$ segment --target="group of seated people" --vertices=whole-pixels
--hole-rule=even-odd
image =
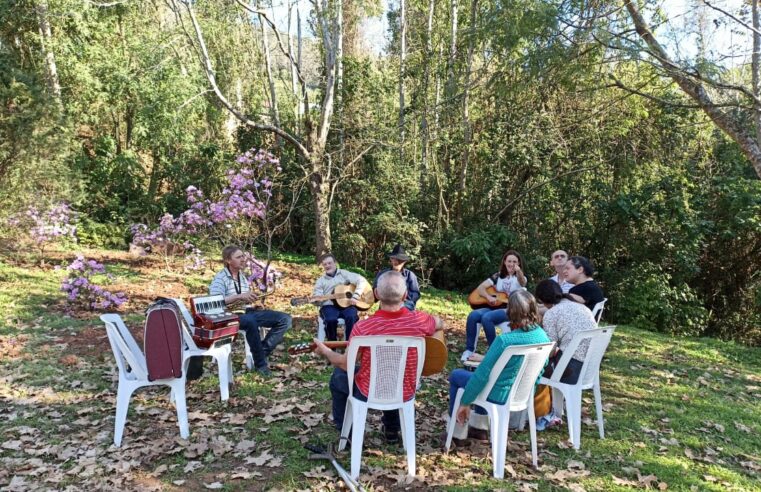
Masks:
[[[556,273],[538,284],[533,295],[525,288],[527,282],[522,256],[512,249],[503,256],[499,271],[481,283],[477,289],[489,306],[471,311],[466,323],[466,348],[461,359],[477,366],[473,372],[460,367],[450,373],[450,418],[457,418],[454,436],[455,445],[467,445],[467,438],[488,439],[485,411],[477,407],[471,415],[471,404],[487,383],[493,366],[507,347],[555,341],[557,345],[543,375],[548,377],[576,332],[597,327],[591,309],[604,299],[602,291],[593,278],[594,269],[587,257],[570,256],[562,249],[551,254],[550,265]],[[342,308],[329,301],[319,301],[320,315],[324,322],[327,340],[337,340],[338,319],[344,319],[345,338],[349,340],[352,336],[387,335],[424,337],[444,328],[441,319],[415,309],[420,293],[417,277],[404,266],[409,258],[399,244],[388,254],[391,267],[378,272],[372,284],[373,292],[381,304],[375,313],[360,321],[356,306],[362,294],[370,285],[362,276],[340,268],[331,253],[319,259],[323,272],[312,289],[314,297],[330,295],[338,285],[352,284],[356,287],[348,306]],[[325,357],[334,368],[330,381],[333,420],[338,430],[342,428],[348,395],[366,401],[369,393],[370,369],[370,354],[368,350],[360,351],[353,389],[348,387],[346,354],[335,351],[317,339],[315,353]],[[255,371],[270,375],[267,358],[291,326],[292,320],[288,314],[264,309],[248,308],[240,318],[240,327],[244,332],[254,360]],[[223,250],[224,269],[216,275],[209,288],[209,295],[223,295],[227,304],[254,302],[256,298],[241,271],[245,254],[238,248],[231,245]],[[520,362],[514,359],[503,370],[489,396],[488,400],[499,403],[506,401]],[[573,385],[578,380],[588,345],[581,343],[560,380]],[[388,411],[383,414],[383,434],[388,442],[398,442],[400,429],[398,411]],[[418,354],[409,354],[404,380],[404,399],[413,398],[416,389],[415,370]],[[484,327],[488,347],[484,355],[474,353],[480,324]],[[507,307],[498,307],[496,296],[488,291],[509,294]],[[460,408],[452,408],[458,388],[465,388]],[[496,328],[506,321],[510,327],[497,337]],[[263,340],[260,335],[259,325],[271,328]]]

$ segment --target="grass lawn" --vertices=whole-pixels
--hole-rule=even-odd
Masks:
[[[329,368],[314,356],[289,357],[282,349],[274,354],[275,378],[265,379],[244,370],[241,341],[235,348],[235,381],[229,402],[220,402],[216,367],[207,362],[205,377],[187,385],[191,433],[189,440],[180,440],[174,410],[164,389],[141,389],[133,396],[121,449],[112,445],[117,371],[98,313],[67,314],[59,287],[65,272],[51,267],[73,259],[73,252],[48,252],[43,265],[30,256],[0,257],[0,488],[10,490],[56,489],[117,490],[343,490],[329,462],[310,460],[304,442],[336,442],[338,437],[330,422]],[[444,429],[448,390],[447,373],[427,378],[417,397],[417,478],[408,480],[402,447],[384,444],[380,437],[379,413],[370,412],[360,480],[370,490],[561,490],[619,490],[642,488],[669,490],[761,490],[761,350],[711,339],[679,338],[618,326],[601,371],[606,439],[599,439],[590,400],[586,399],[580,451],[569,448],[566,426],[538,433],[540,469],[531,469],[528,432],[511,432],[505,481],[492,479],[488,445],[478,444],[445,455],[440,449],[439,436]],[[104,262],[115,277],[114,290],[125,290],[131,300],[120,312],[139,337],[145,308],[155,296],[184,297],[202,293],[213,272],[189,275],[165,270],[163,259],[133,258],[122,252],[86,249],[86,256]],[[316,331],[316,309],[309,306],[290,308],[289,298],[308,294],[320,270],[305,258],[283,255],[274,264],[285,273],[283,287],[267,303],[294,315],[294,329],[286,335],[286,344],[310,339]],[[437,290],[425,291],[419,307],[445,318],[450,355],[448,370],[458,367],[457,358],[464,346],[464,321],[469,309],[461,295]],[[347,469],[350,460],[346,451],[337,456]]]

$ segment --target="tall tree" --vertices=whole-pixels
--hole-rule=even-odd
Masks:
[[[300,167],[309,182],[312,199],[313,217],[315,225],[315,252],[317,256],[330,251],[332,247],[330,211],[331,182],[334,177],[333,163],[326,148],[335,110],[335,97],[340,51],[338,45],[342,37],[343,25],[338,22],[343,0],[336,0],[329,5],[327,0],[316,0],[314,4],[318,36],[322,43],[324,79],[321,89],[322,98],[318,115],[315,119],[310,109],[307,87],[301,68],[285,48],[276,25],[263,11],[237,0],[238,4],[251,14],[259,16],[271,27],[281,51],[296,68],[301,86],[304,112],[302,133],[290,131],[277,124],[265,124],[253,120],[236,109],[228,100],[217,83],[216,75],[201,26],[195,13],[195,2],[188,0],[178,0],[184,7],[195,34],[191,41],[196,45],[207,80],[220,103],[246,126],[258,131],[271,133],[287,142],[306,163]],[[177,2],[171,0],[177,11]]]

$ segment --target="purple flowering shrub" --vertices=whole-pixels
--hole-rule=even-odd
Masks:
[[[207,198],[203,191],[194,186],[189,186],[186,190],[188,208],[176,217],[167,213],[161,218],[157,227],[153,229],[144,224],[132,225],[133,244],[163,254],[168,267],[170,258],[178,254],[185,254],[184,269],[189,270],[203,270],[207,263],[197,241],[211,240],[239,244],[243,247],[251,246],[251,239],[260,235],[268,229],[275,182],[273,178],[282,170],[278,158],[264,150],[251,149],[236,158],[235,165],[226,171],[226,185],[218,196]],[[265,265],[252,257],[249,270],[261,286]],[[268,283],[275,281],[276,272],[268,267]]]
[[[244,252],[245,260],[243,271],[248,272],[247,279],[251,287],[256,286],[262,293],[278,284],[282,277],[282,273],[273,267],[272,265],[257,259],[250,252]],[[266,271],[266,281],[265,278],[265,269]]]
[[[43,208],[32,205],[28,207],[26,211],[14,215],[8,220],[8,225],[26,232],[42,254],[46,245],[59,240],[70,239],[76,240],[76,215],[66,202],[59,202]]]
[[[127,296],[122,292],[113,293],[96,284],[96,277],[104,277],[109,281],[113,280],[113,276],[107,274],[104,265],[92,259],[88,260],[80,253],[73,262],[67,266],[67,277],[62,281],[61,289],[66,295],[68,309],[77,308],[88,310],[117,308],[128,301]]]

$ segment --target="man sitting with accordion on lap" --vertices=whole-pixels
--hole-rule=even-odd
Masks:
[[[256,293],[251,291],[248,280],[242,270],[245,260],[244,252],[238,247],[230,245],[224,248],[222,252],[224,269],[216,274],[209,287],[209,295],[223,295],[226,306],[245,307],[247,312],[239,317],[240,329],[245,332],[245,336],[254,361],[255,370],[266,377],[270,375],[267,358],[282,340],[286,331],[291,328],[292,324],[291,316],[282,312],[249,306],[258,299]],[[259,329],[260,325],[270,328],[266,336],[262,340]]]

